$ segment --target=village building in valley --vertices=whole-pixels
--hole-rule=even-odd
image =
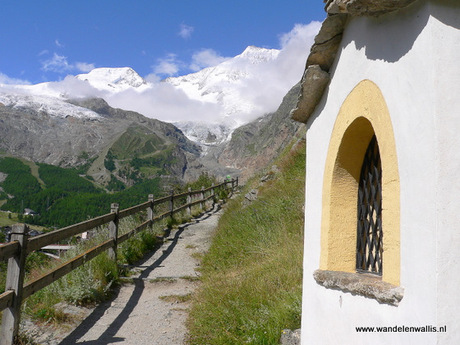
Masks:
[[[292,118],[307,124],[307,139],[305,235],[302,325],[301,344],[460,344],[460,215],[460,35],[460,1],[453,0],[328,0],[326,4],[328,15],[317,37],[309,55],[297,106],[292,112]]]

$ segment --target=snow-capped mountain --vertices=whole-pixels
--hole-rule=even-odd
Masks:
[[[203,122],[199,118],[189,121],[184,121],[175,123],[186,135],[190,139],[206,145],[215,144],[228,140],[234,129],[248,122],[252,118],[263,115],[263,111],[258,111],[259,105],[255,101],[253,92],[245,92],[253,84],[257,84],[261,77],[260,72],[264,64],[272,62],[278,57],[280,51],[275,49],[268,49],[248,46],[243,53],[216,66],[206,68],[198,72],[178,77],[167,78],[165,82],[170,84],[181,90],[191,99],[206,103],[211,103],[219,105],[221,110],[219,114],[215,114],[215,123]]]
[[[46,82],[33,85],[0,85],[0,103],[6,106],[21,110],[29,108],[38,113],[43,112],[51,116],[62,117],[64,118],[69,117],[91,119],[95,119],[100,118],[100,115],[91,110],[69,103],[68,100],[76,98],[109,96],[127,90],[136,90],[138,93],[144,91],[151,86],[131,68],[127,67],[121,68],[97,68],[86,74],[81,74],[74,77],[71,76],[60,82]],[[85,83],[76,88],[74,83]],[[83,95],[79,90],[84,89]]]
[[[17,93],[10,93],[0,92],[0,102],[5,106],[13,108],[13,109],[22,110],[32,109],[38,113],[45,113],[50,116],[60,117],[64,118],[68,117],[92,119],[96,119],[100,118],[100,115],[89,109],[74,105],[55,97],[39,95],[33,95]]]
[[[291,124],[278,124],[289,119],[290,104],[277,115],[268,115],[254,125],[251,121],[264,115],[275,111],[289,88],[293,78],[281,78],[287,70],[278,68],[282,63],[283,51],[250,46],[241,54],[212,67],[180,77],[169,78],[160,82],[147,82],[131,68],[97,68],[86,74],[67,76],[64,80],[33,85],[0,85],[0,150],[36,161],[65,166],[76,166],[93,162],[87,173],[102,184],[110,182],[110,173],[100,165],[105,163],[104,156],[113,144],[126,146],[126,142],[140,142],[151,137],[152,143],[161,137],[165,148],[175,147],[173,164],[169,164],[166,173],[191,178],[198,176],[203,169],[220,176],[244,170],[248,173],[273,157],[295,132],[296,127]],[[272,119],[279,116],[280,120],[271,126]],[[290,71],[294,66],[284,63]],[[261,156],[255,160],[258,151]]]
[[[142,92],[150,88],[151,84],[147,83],[139,74],[129,67],[124,67],[120,68],[96,68],[86,74],[81,74],[74,76],[67,76],[64,80],[57,82],[45,82],[33,85],[0,85],[0,89],[7,89],[6,93],[16,94],[18,99],[22,95],[29,95],[30,97],[39,96],[45,96],[65,100],[73,98],[96,97],[110,96],[128,90],[134,90],[138,92]]]
[[[96,68],[86,74],[80,74],[76,76],[77,79],[88,82],[93,87],[99,90],[113,92],[115,93],[131,89],[141,92],[149,87],[148,83],[136,72],[131,67],[124,67],[122,68]]]
[[[252,112],[257,106],[252,100],[242,93],[242,85],[255,78],[261,78],[254,72],[259,71],[253,66],[266,63],[275,60],[280,50],[260,48],[253,46],[248,46],[243,53],[216,66],[206,68],[198,72],[179,77],[169,77],[165,81],[185,92],[189,98],[204,102],[208,102],[221,104],[223,108],[223,112],[222,117],[226,117],[236,114],[244,114]]]
[[[268,71],[272,71],[280,54],[279,50],[249,46],[242,53],[219,64],[184,76],[167,78],[162,82],[148,82],[130,67],[116,68],[97,68],[86,74],[70,76],[59,82],[50,82],[33,85],[8,86],[7,91],[0,87],[0,102],[8,105],[23,106],[27,104],[35,109],[45,108],[51,114],[62,116],[66,113],[71,116],[94,116],[72,107],[66,101],[74,98],[97,97],[105,99],[112,107],[135,111],[149,117],[176,124],[188,138],[205,146],[215,145],[228,140],[234,129],[270,111],[274,111],[281,101],[282,97],[293,83],[289,81],[276,98],[268,95],[267,88],[272,90],[280,87],[279,83],[269,83]],[[266,105],[271,102],[271,107]]]

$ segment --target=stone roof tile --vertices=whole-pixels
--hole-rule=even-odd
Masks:
[[[379,16],[383,14],[399,10],[419,0],[323,0],[326,4],[325,9],[328,15],[316,37],[307,60],[306,68],[301,83],[301,87],[296,108],[291,111],[291,116],[294,120],[305,123],[314,111],[321,99],[330,79],[328,72],[335,59],[342,37],[347,20],[349,16]]]
[[[342,13],[347,13],[353,16],[377,16],[404,8],[417,0],[325,0],[326,5],[325,8],[329,14]]]

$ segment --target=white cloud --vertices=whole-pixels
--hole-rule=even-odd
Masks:
[[[301,79],[305,67],[305,63],[312,45],[315,37],[321,27],[321,23],[317,22],[312,22],[308,24],[296,24],[290,32],[280,35],[280,45],[281,49],[276,59],[263,64],[258,64],[247,67],[251,69],[251,74],[259,77],[247,80],[242,86],[240,90],[241,94],[248,100],[256,104],[256,108],[249,114],[245,116],[244,121],[252,120],[266,113],[275,111],[288,91]]]
[[[71,70],[72,66],[68,64],[67,57],[59,55],[55,53],[54,53],[52,58],[42,61],[42,70],[46,71],[50,71],[59,73],[63,73]]]
[[[187,24],[182,24],[181,23],[180,28],[178,35],[184,39],[186,39],[190,38],[192,33],[193,33],[194,29],[194,27],[186,25]]]
[[[89,72],[95,68],[95,65],[93,64],[82,62],[76,62],[75,65],[75,67],[78,71],[83,72]]]
[[[150,73],[152,74],[149,74],[143,78],[146,81],[150,83],[156,83],[161,81],[161,77],[154,73]]]
[[[61,48],[65,46],[57,39],[56,38],[55,43],[56,46]]]
[[[280,41],[281,51],[277,59],[279,66],[278,72],[280,77],[284,76],[285,80],[295,80],[296,83],[301,80],[305,66],[306,61],[315,37],[321,27],[321,23],[316,21],[306,24],[296,24],[290,32],[280,36]]]
[[[192,62],[189,67],[193,71],[198,71],[204,68],[208,67],[215,66],[229,59],[230,58],[220,56],[217,52],[212,49],[204,49],[197,52],[192,55]]]
[[[134,90],[129,90],[115,94],[109,95],[106,99],[111,106],[136,111],[148,117],[155,118],[167,122],[173,122],[187,120],[194,120],[211,121],[221,110],[219,105],[206,103],[190,99],[184,92],[176,88],[168,83],[161,82],[153,84],[151,88],[141,93]]]
[[[53,53],[53,56],[47,60],[41,61],[42,67],[41,69],[46,72],[54,72],[62,74],[67,73],[74,71],[79,72],[88,72],[95,68],[94,64],[83,62],[77,62],[73,64],[69,63],[66,56],[58,55],[57,53]]]
[[[164,58],[158,59],[156,65],[152,66],[154,73],[158,75],[158,74],[163,75],[172,76],[178,73],[182,64],[177,58],[178,57],[174,54],[169,54]]]
[[[321,27],[321,23],[315,21],[308,24],[296,24],[292,30],[287,33],[281,34],[279,37],[281,48],[282,50],[289,49],[292,47],[305,48],[304,44],[307,39],[309,44],[308,49],[310,49],[310,39],[315,37]]]
[[[155,80],[165,77],[175,76],[179,74],[181,70],[188,68],[191,71],[195,72],[207,67],[215,66],[225,61],[230,58],[220,56],[217,52],[212,49],[203,49],[192,54],[192,61],[188,65],[184,62],[178,59],[177,55],[172,53],[167,55],[163,58],[157,59],[157,63],[151,67],[153,73],[145,77]]]
[[[0,84],[13,85],[29,85],[32,84],[28,81],[16,78],[12,78],[0,72]]]
[[[49,82],[47,86],[51,89],[58,92],[56,93],[70,98],[91,97],[99,97],[106,98],[106,93],[97,89],[93,87],[87,82],[79,79],[71,75],[67,75],[63,80],[56,82]]]

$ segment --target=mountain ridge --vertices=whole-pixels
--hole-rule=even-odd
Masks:
[[[104,163],[111,148],[131,127],[139,128],[136,134],[139,138],[138,142],[142,143],[141,137],[152,135],[157,136],[162,145],[162,150],[166,150],[169,156],[163,156],[157,159],[159,165],[157,176],[171,177],[179,179],[183,179],[189,163],[199,157],[201,150],[199,146],[187,139],[179,129],[173,125],[145,117],[135,112],[112,108],[103,99],[76,99],[69,101],[69,105],[78,107],[94,112],[98,116],[92,117],[54,116],[44,111],[31,108],[24,108],[5,105],[0,107],[0,149],[9,154],[35,161],[63,167],[75,167],[88,166],[89,175],[98,182],[105,185],[115,178],[129,186],[136,182],[136,178],[141,178],[141,171],[137,171],[127,163],[119,164],[111,171],[104,167]],[[147,154],[140,148],[132,148],[133,156],[137,151]],[[157,149],[152,146],[152,154],[160,154]],[[94,163],[99,159],[101,163],[94,168]],[[149,178],[154,176],[144,176]]]
[[[86,74],[81,74],[63,81],[64,85],[75,83],[89,91],[89,97],[74,97],[64,89],[55,88],[61,83],[43,83],[35,85],[15,86],[0,89],[0,119],[3,125],[0,129],[0,150],[35,161],[62,166],[86,167],[86,172],[99,183],[106,185],[116,180],[128,186],[134,183],[143,176],[149,178],[157,176],[191,179],[196,178],[204,170],[221,177],[229,174],[246,176],[260,166],[267,163],[285,144],[286,138],[296,132],[297,128],[289,118],[289,112],[295,104],[296,91],[289,91],[289,103],[285,99],[274,113],[260,113],[255,121],[244,120],[245,115],[258,107],[248,97],[245,102],[240,90],[236,85],[259,77],[258,73],[264,69],[267,63],[274,63],[280,51],[250,46],[239,55],[220,64],[185,76],[165,79],[161,84],[175,83],[192,97],[218,105],[216,109],[228,107],[224,116],[218,114],[215,122],[200,121],[201,113],[192,114],[190,120],[170,123],[147,117],[135,111],[121,109],[110,104],[110,97],[104,99],[98,96],[136,95],[154,91],[148,89],[154,84],[149,84],[130,67],[94,69]],[[132,148],[125,152],[119,149],[123,145],[128,145]],[[128,156],[136,159],[134,166],[126,160]]]
[[[130,67],[112,68],[105,67],[101,68],[96,68],[86,74],[80,74],[74,77],[80,80],[88,82],[92,86],[99,90],[114,92],[120,92],[132,88],[138,91],[141,91],[146,88],[149,87],[147,82],[135,71]]]
[[[95,68],[88,73],[69,76],[58,82],[48,82],[32,85],[4,85],[0,90],[0,102],[6,98],[6,103],[11,104],[11,99],[15,94],[15,102],[28,98],[29,106],[44,104],[49,108],[58,108],[62,106],[62,102],[70,99],[88,97],[104,98],[112,107],[136,111],[153,118],[161,118],[166,122],[176,123],[191,140],[207,142],[208,137],[193,136],[189,131],[191,121],[195,130],[198,125],[204,128],[201,132],[208,127],[211,137],[215,136],[218,142],[225,141],[234,129],[267,112],[259,99],[247,90],[257,90],[257,85],[261,85],[265,76],[264,69],[276,63],[280,50],[248,46],[242,53],[215,66],[204,68],[199,71],[182,76],[166,78],[159,83],[146,81],[131,67],[112,68],[108,67]],[[195,102],[196,110],[179,120],[175,119],[176,105],[173,98],[168,100],[169,94],[174,91],[183,94],[174,96],[181,96],[183,105],[180,112],[185,113],[188,106]],[[166,101],[166,106],[158,110],[154,107],[159,101],[161,106]],[[226,130],[220,130],[215,124],[222,124]],[[272,111],[277,110],[275,104]],[[5,97],[5,91],[10,94]]]
[[[261,168],[270,164],[292,140],[293,137],[301,137],[305,126],[297,122],[293,121],[290,117],[290,111],[295,107],[297,100],[297,96],[300,89],[300,83],[296,83],[284,97],[280,105],[277,110],[239,127],[234,130],[229,140],[220,144],[209,148],[208,155],[203,159],[205,166],[213,166],[217,165],[237,171],[242,181],[245,181]]]

